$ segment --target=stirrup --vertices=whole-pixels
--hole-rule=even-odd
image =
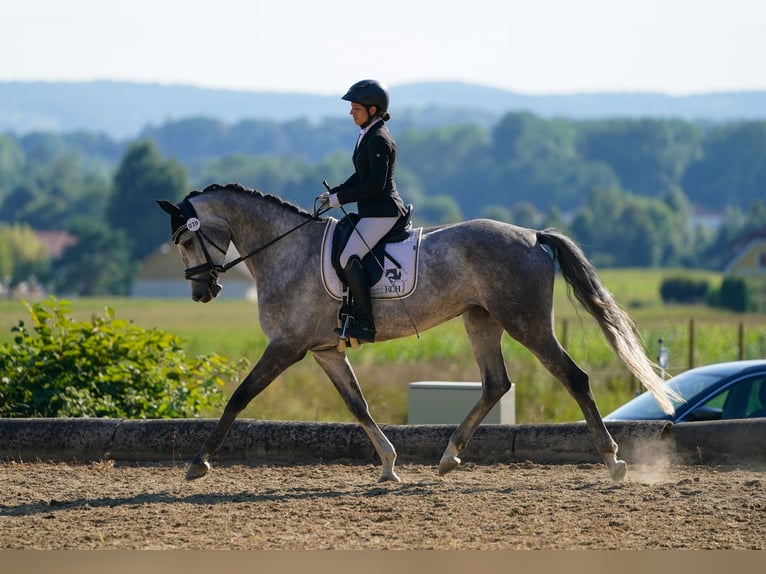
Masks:
[[[339,339],[338,343],[336,348],[338,352],[344,352],[350,346],[354,350],[359,350],[362,344],[355,338],[351,338],[349,339]]]
[[[351,322],[354,318],[347,312],[345,313],[341,312],[338,317],[342,322],[342,326],[334,329],[334,331],[339,337],[339,341],[337,345],[337,350],[340,352],[344,352],[348,346],[355,350],[360,349],[360,342],[355,338],[351,337],[347,334],[351,327]]]

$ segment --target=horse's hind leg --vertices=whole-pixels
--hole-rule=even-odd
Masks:
[[[511,387],[502,355],[501,340],[503,329],[483,308],[473,307],[463,314],[464,324],[472,345],[474,355],[481,373],[482,385],[481,397],[453,433],[439,464],[439,474],[444,475],[457,467],[460,463],[459,454],[462,452],[478,426],[498,401]]]
[[[346,357],[345,353],[339,353],[335,348],[330,349],[313,351],[314,358],[326,373],[338,391],[350,411],[365,431],[373,445],[382,463],[382,470],[379,481],[401,481],[395,470],[396,452],[394,447],[370,415],[368,406],[352,368]]]
[[[597,449],[603,458],[613,480],[618,481],[623,479],[627,470],[627,464],[616,457],[618,446],[609,433],[604,424],[590,388],[588,375],[579,367],[562,347],[551,332],[542,341],[537,343],[523,342],[538,358],[543,364],[565,387],[578,404],[584,416],[592,435]]]

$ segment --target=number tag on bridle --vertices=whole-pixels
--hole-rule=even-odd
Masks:
[[[186,225],[187,229],[193,232],[196,232],[200,227],[200,221],[196,218],[192,217],[187,220]]]

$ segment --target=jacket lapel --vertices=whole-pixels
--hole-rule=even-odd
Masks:
[[[364,135],[358,143],[356,147],[352,156],[352,160],[356,165],[356,158],[360,151],[365,146],[368,139],[372,134],[376,132],[384,125],[385,125],[383,121],[379,119],[371,127]]]

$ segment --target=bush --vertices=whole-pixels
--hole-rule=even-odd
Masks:
[[[15,334],[13,342],[4,343],[0,350],[0,417],[57,417],[176,418],[199,416],[204,411],[222,406],[226,380],[238,379],[239,373],[245,366],[244,359],[231,366],[226,359],[215,354],[193,358],[187,357],[181,345],[183,341],[174,335],[155,329],[146,330],[123,320],[116,320],[112,308],[106,308],[104,317],[82,322],[75,322],[68,313],[69,303],[51,298],[33,305],[23,302],[34,323],[30,331],[22,320],[10,330]]]
[[[720,304],[723,308],[738,312],[744,312],[750,309],[750,291],[747,283],[745,279],[737,277],[725,277],[721,285],[720,292]]]
[[[695,304],[705,300],[709,287],[708,281],[684,276],[679,276],[675,277],[670,277],[663,280],[660,287],[660,295],[664,303],[671,303]]]

